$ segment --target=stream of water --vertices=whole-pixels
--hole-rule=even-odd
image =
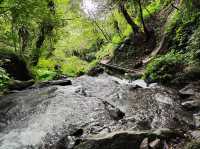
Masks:
[[[111,76],[104,74],[96,77],[83,76],[72,81],[73,85],[67,86],[53,86],[42,88],[29,89],[11,94],[0,98],[0,149],[48,149],[64,138],[65,138],[65,142],[64,146],[69,149],[73,146],[76,139],[80,137],[82,138],[86,138],[91,135],[105,133],[122,130],[133,129],[140,129],[139,121],[145,122],[145,129],[164,127],[182,127],[179,123],[174,122],[173,117],[174,117],[190,121],[191,116],[184,115],[184,113],[175,101],[172,95],[160,89],[141,89],[143,88],[134,89],[132,84],[127,83],[127,82]],[[120,110],[125,115],[118,114]],[[81,132],[77,137],[77,132]]]

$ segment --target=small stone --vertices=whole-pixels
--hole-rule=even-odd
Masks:
[[[159,139],[157,139],[153,141],[148,145],[152,148],[155,149],[160,147],[161,145],[161,140]]]
[[[142,142],[140,146],[140,149],[149,149],[148,140],[148,138],[145,138]]]

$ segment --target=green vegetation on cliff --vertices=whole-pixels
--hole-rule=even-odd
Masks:
[[[167,45],[166,50],[162,54],[157,56],[147,65],[144,78],[165,83],[177,83],[178,80],[178,83],[190,80],[190,81],[199,79],[200,71],[199,67],[200,65],[200,59],[199,55],[200,49],[200,22],[199,3],[196,1],[181,1],[177,10],[173,12],[169,18],[165,26],[165,32],[167,40],[165,41]]]

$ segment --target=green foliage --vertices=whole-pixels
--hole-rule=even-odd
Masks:
[[[186,51],[192,51],[194,55],[193,54],[194,58],[196,58],[200,60],[199,53],[200,55],[199,51],[200,53],[200,24],[199,27],[198,27],[190,38],[188,42],[188,45],[186,49],[188,50]]]
[[[169,81],[173,79],[178,73],[183,72],[184,68],[184,67],[187,63],[188,58],[183,54],[173,51],[172,51],[164,55],[160,56],[154,59],[148,64],[146,69],[145,72],[144,79],[149,79],[151,80],[160,82],[165,83],[169,83]]]
[[[1,66],[0,68],[0,91],[1,91],[6,88],[10,79],[8,74],[6,72]]]
[[[168,48],[171,49],[175,49],[178,51],[186,51],[188,45],[189,40],[191,40],[190,42],[194,39],[190,39],[193,34],[200,24],[199,14],[194,15],[194,16],[186,18],[182,16],[184,15],[178,12],[176,12],[174,13],[176,14],[171,16],[172,19],[169,19],[165,29],[166,29],[168,44]]]
[[[42,81],[55,79],[53,78],[56,76],[56,72],[50,70],[39,68],[33,68],[33,73],[36,77],[36,80],[39,80],[37,81],[41,80]]]
[[[154,14],[160,11],[162,7],[163,4],[162,1],[158,0],[156,0],[152,2],[148,5],[147,6],[144,10],[143,8],[143,15],[145,19],[147,19]],[[137,21],[139,25],[141,21],[139,16],[138,18],[137,16],[136,21],[136,23]]]
[[[112,43],[110,43],[108,44],[104,46],[103,46],[99,52],[97,52],[96,56],[98,60],[102,60],[102,59],[107,57],[111,58],[113,55],[115,48],[116,50],[117,45]]]
[[[44,58],[40,58],[37,66],[32,69],[33,73],[35,76],[37,80],[52,80],[56,75],[56,73],[54,69],[56,62],[54,60],[50,59],[48,60]]]
[[[169,18],[165,26],[165,32],[167,33],[173,30],[174,27],[175,29],[176,25],[177,27],[179,23],[180,24],[182,20],[181,16],[182,18],[181,13],[178,12],[180,11],[175,10],[169,17]]]
[[[86,72],[87,72],[89,64],[86,62],[81,60],[77,57],[73,57],[75,56],[67,58],[66,57],[66,61],[62,64],[62,70],[63,74],[67,75],[68,76],[74,77],[75,76],[79,76],[85,73]]]
[[[21,56],[26,59],[28,64],[30,64],[30,57],[35,56],[39,57],[39,61],[37,65],[32,68],[35,75],[38,80],[46,80],[53,79],[58,73],[54,68],[57,64],[61,66],[61,70],[60,73],[70,76],[74,76],[81,75],[104,58],[111,58],[113,55],[115,50],[123,41],[127,37],[132,33],[132,29],[118,9],[118,7],[113,7],[104,17],[99,19],[98,17],[90,18],[80,9],[80,1],[64,0],[55,0],[55,13],[53,13],[48,6],[48,0],[41,1],[39,0],[15,0],[17,1],[9,0],[5,0],[0,3],[3,9],[0,13],[0,48],[9,49],[16,52]],[[187,28],[195,21],[190,18],[196,18],[194,13],[190,14],[188,13],[190,9],[194,4],[191,5],[191,1],[188,0],[189,4],[185,1],[181,5],[181,10],[183,14],[177,10],[170,18],[166,27],[167,32],[171,31],[173,33],[176,29],[176,34],[173,38],[172,44],[177,45],[175,48],[183,49],[190,37],[185,34],[194,34],[190,31],[196,28]],[[143,9],[143,14],[146,21],[150,18],[150,16],[158,12],[163,8],[170,4],[173,0],[155,0],[151,1],[142,1]],[[141,21],[139,15],[138,6],[136,1],[127,1],[126,6],[127,11],[137,24],[141,26]],[[29,33],[26,43],[27,45],[24,51],[22,49],[22,43],[21,38],[19,35],[19,29],[24,26],[25,26]],[[170,62],[170,58],[167,54],[165,57],[157,58],[155,63],[156,67],[165,67],[164,64],[158,64],[162,61]],[[41,48],[36,48],[36,44],[42,32],[45,32],[45,36],[43,40]],[[194,41],[192,39],[187,49],[194,49],[199,41]],[[53,30],[48,33],[48,27],[42,29],[45,23],[53,25]],[[180,27],[179,24],[185,24]],[[197,35],[193,37],[195,40]],[[161,68],[165,70],[169,68]],[[156,70],[148,70],[152,72]],[[174,59],[173,64],[176,63]]]
[[[187,80],[187,79],[192,80],[198,79],[200,74],[200,68],[199,70],[200,62],[200,44],[199,46],[200,38],[200,24],[199,15],[198,13],[191,15],[187,14],[187,10],[186,10],[182,13],[176,10],[170,17],[165,27],[166,31],[168,35],[168,48],[171,49],[176,49],[164,55],[158,57],[154,59],[148,64],[144,77],[146,79],[157,81],[164,83],[168,82],[169,83],[172,79]]]

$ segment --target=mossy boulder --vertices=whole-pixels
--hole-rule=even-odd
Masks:
[[[21,58],[13,52],[8,51],[4,50],[1,50],[0,53],[0,59],[2,62],[2,63],[1,67],[6,70],[6,71],[10,76],[11,77],[15,80],[27,81],[28,80],[32,79],[32,76],[26,64],[25,60]]]

